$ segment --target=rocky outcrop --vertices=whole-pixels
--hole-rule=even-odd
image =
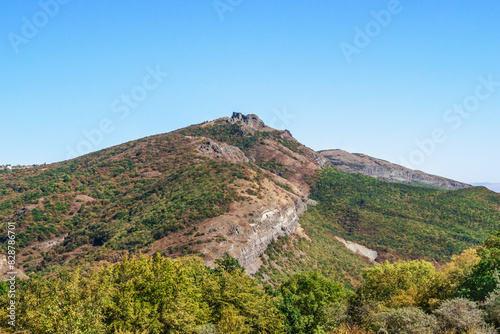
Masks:
[[[230,162],[248,162],[249,160],[242,151],[238,148],[234,146],[224,143],[219,142],[206,138],[202,138],[195,146],[196,150],[202,155],[214,159],[219,159]]]
[[[29,248],[33,249],[35,247],[39,248],[42,251],[47,251],[52,248],[63,242],[67,238],[68,234],[68,233],[65,234],[59,237],[48,240],[41,242],[29,247]]]
[[[293,202],[288,204],[283,207],[277,207],[265,210],[259,214],[259,216],[252,219],[249,225],[252,228],[240,236],[246,239],[246,244],[236,247],[230,251],[246,269],[247,273],[254,274],[259,268],[261,264],[259,258],[265,251],[270,243],[279,237],[286,236],[290,236],[298,227],[299,216],[305,211],[307,207],[300,198],[296,197]]]
[[[323,156],[329,160],[328,164],[348,173],[354,173],[361,174],[387,181],[394,182],[398,182],[415,185],[427,185],[438,188],[447,189],[459,189],[471,187],[470,185],[446,178],[425,173],[421,171],[414,170],[379,159],[362,154],[354,154],[341,150],[326,150],[318,152]]]
[[[247,273],[254,274],[260,268],[261,264],[259,257],[263,254],[272,241],[283,236],[289,236],[297,230],[300,215],[308,208],[302,198],[275,184],[271,179],[263,178],[260,184],[260,191],[250,196],[248,190],[255,190],[251,181],[241,180],[237,187],[238,194],[248,199],[232,203],[229,212],[213,218],[208,219],[197,225],[195,238],[190,239],[199,243],[192,243],[193,248],[203,254],[205,262],[208,266],[213,266],[215,260],[227,253],[239,260],[240,264],[245,267]],[[151,252],[182,246],[190,237],[183,231],[168,236],[153,243]]]
[[[3,272],[8,271],[8,263],[6,255],[0,254],[0,272]]]
[[[304,154],[305,155],[314,161],[321,167],[329,166],[330,164],[329,159],[308,148],[304,146],[303,152]]]
[[[215,231],[221,237],[220,242],[206,245],[202,251],[205,255],[207,265],[213,265],[213,261],[227,253],[236,258],[249,274],[254,274],[261,266],[260,257],[265,251],[270,243],[280,237],[289,236],[297,230],[300,215],[307,209],[307,205],[303,202],[301,198],[286,191],[280,191],[278,195],[268,197],[257,202],[245,203],[239,203],[234,206],[230,213],[211,219],[209,225],[199,231]],[[270,183],[265,187],[275,194],[274,186]],[[242,215],[245,211],[249,214]]]
[[[251,132],[260,131],[280,131],[267,126],[257,115],[253,114],[244,115],[240,113],[233,112],[233,115],[229,118],[224,118],[230,123],[235,123],[239,124],[244,125],[243,131]],[[299,147],[302,154],[310,159],[314,162],[321,167],[328,166],[328,159],[311,149],[299,143]],[[289,130],[283,130],[281,135],[284,140],[291,141],[295,141],[298,143],[292,135]]]
[[[234,123],[242,123],[255,130],[261,130],[265,128],[266,127],[264,123],[257,115],[253,114],[244,115],[241,113],[234,112],[229,120],[229,122]]]
[[[378,256],[378,252],[370,249],[364,246],[344,239],[339,237],[335,237],[335,239],[343,244],[348,249],[354,253],[361,255],[367,258],[372,262],[374,262]]]

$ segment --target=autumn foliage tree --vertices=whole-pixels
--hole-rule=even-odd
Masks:
[[[47,279],[33,277],[20,286],[18,305],[18,329],[28,331],[33,334],[56,333],[114,333],[118,331],[146,333],[199,333],[213,327],[219,333],[280,333],[284,327],[283,318],[277,307],[277,299],[266,294],[261,285],[241,270],[228,270],[224,267],[214,271],[204,265],[202,259],[195,257],[186,257],[172,260],[156,254],[152,257],[140,256],[133,258],[125,258],[119,263],[100,267],[91,273],[83,274],[77,271],[70,274],[60,274],[57,278]],[[5,294],[1,296],[2,310],[8,301]],[[240,266],[233,258],[225,257],[236,267]],[[4,329],[10,328],[7,324],[2,324]]]

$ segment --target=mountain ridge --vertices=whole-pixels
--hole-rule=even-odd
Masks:
[[[338,149],[317,151],[322,155],[328,159],[328,164],[348,173],[357,173],[387,181],[394,182],[399,182],[419,186],[429,186],[447,190],[460,189],[471,187],[471,185],[467,184],[444,177],[430,174],[417,170],[413,170],[400,165],[395,164],[388,161],[376,158],[360,153],[351,153]]]
[[[500,193],[500,183],[482,182],[478,182],[471,184],[474,186],[482,186],[487,188],[495,192]]]

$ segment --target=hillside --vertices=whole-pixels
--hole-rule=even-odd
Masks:
[[[337,168],[347,173],[357,173],[387,181],[404,183],[405,184],[449,190],[468,188],[470,185],[443,177],[429,174],[417,170],[413,170],[384,160],[371,157],[364,154],[352,153],[336,149],[338,150],[325,150],[317,152],[328,159],[328,164]]]
[[[305,211],[309,186],[304,179],[319,170],[320,155],[300,145],[287,131],[279,131],[266,127],[258,117],[236,114],[218,120],[123,144],[68,161],[26,170],[17,170],[0,176],[0,220],[16,222],[18,246],[24,248],[17,259],[25,271],[55,272],[59,266],[74,266],[99,260],[116,261],[126,253],[144,252],[150,254],[159,251],[166,255],[201,254],[208,264],[228,251],[251,272],[258,269],[260,255],[271,241],[279,236],[290,235],[297,227],[299,215]]]
[[[500,196],[484,187],[475,187],[452,191],[447,191],[384,181],[358,174],[349,174],[332,167],[321,169],[312,181],[310,198],[318,202],[317,206],[310,206],[300,219],[300,224],[310,241],[293,237],[283,238],[269,248],[264,255],[267,261],[259,273],[272,282],[282,282],[287,276],[296,271],[319,270],[331,277],[335,277],[335,273],[349,273],[338,278],[347,286],[355,285],[362,279],[355,274],[372,262],[364,256],[364,263],[359,257],[353,258],[339,251],[339,237],[377,252],[376,262],[421,259],[442,264],[449,261],[454,254],[458,254],[468,248],[479,246],[485,239],[488,234],[500,228]]]
[[[332,167],[326,158],[301,144],[287,131],[279,131],[266,126],[257,116],[234,113],[232,117],[225,117],[168,133],[144,138],[60,163],[0,174],[0,218],[5,232],[7,221],[15,222],[18,246],[18,268],[23,272],[53,275],[63,268],[89,267],[96,261],[116,262],[127,254],[144,253],[150,255],[157,252],[168,257],[177,257],[189,254],[200,255],[209,266],[227,252],[239,260],[247,272],[273,283],[281,282],[292,272],[316,269],[351,286],[361,282],[361,270],[373,261],[348,249],[346,245],[355,250],[368,248],[378,253],[376,261],[420,258],[442,262],[466,248],[479,245],[490,232],[500,228],[500,201],[498,195],[483,188],[469,188],[451,192],[386,182],[362,175],[344,173]],[[7,270],[4,257],[0,262],[3,272]],[[5,249],[6,233],[0,235]]]

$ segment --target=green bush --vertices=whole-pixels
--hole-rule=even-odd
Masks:
[[[437,330],[437,321],[435,315],[429,315],[417,308],[413,307],[402,307],[404,308],[391,309],[385,312],[379,314],[379,320],[381,324],[378,329],[380,333],[388,333],[411,334],[432,333]]]
[[[9,289],[9,285],[5,282],[6,281],[0,280],[0,296],[2,296],[8,293]]]
[[[494,291],[492,291],[486,300],[483,304],[484,309],[486,314],[485,319],[490,323],[494,325],[498,328],[500,328],[500,280],[497,272],[495,276],[497,282],[497,286]]]
[[[422,306],[426,304],[427,289],[430,287],[435,277],[435,268],[430,262],[420,261],[402,261],[394,263],[386,262],[379,266],[375,266],[368,268],[363,271],[363,277],[366,281],[358,287],[357,293],[370,301],[380,302],[388,307]]]
[[[438,309],[433,312],[437,317],[439,326],[442,331],[450,331],[454,333],[465,333],[473,330],[477,330],[486,325],[483,318],[484,312],[479,309],[476,303],[464,298],[455,298],[444,302]]]

